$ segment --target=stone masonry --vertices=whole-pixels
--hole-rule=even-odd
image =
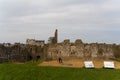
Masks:
[[[54,43],[56,44],[50,43],[49,44],[47,52],[47,55],[48,53],[47,57],[53,59],[57,59],[59,56],[63,58],[71,58],[69,59],[74,58],[78,58],[87,59],[92,58],[92,59],[96,58],[101,59],[106,59],[115,58],[115,46],[120,46],[118,45],[111,44],[101,43],[88,43],[90,44],[86,43],[83,43],[81,39],[77,39],[74,43],[71,43],[69,39],[64,40],[63,42],[59,43]],[[59,33],[54,33],[57,34]],[[118,54],[120,54],[119,52]]]
[[[120,45],[113,44],[99,43],[85,43],[80,39],[78,39],[73,43],[69,41],[71,40],[67,39],[60,43],[58,43],[58,30],[56,30],[54,36],[49,38],[49,43],[47,43],[45,44],[43,40],[37,40],[27,39],[27,43],[25,44],[17,43],[13,44],[7,43],[0,44],[0,62],[12,61],[13,62],[20,61],[24,62],[29,61],[31,60],[36,61],[40,59],[46,60],[57,59],[60,57],[66,59],[78,58],[81,59],[106,59],[119,58],[120,56]]]

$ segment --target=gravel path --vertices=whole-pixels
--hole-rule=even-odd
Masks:
[[[84,61],[88,61],[86,60],[75,59],[71,60],[63,60],[63,63],[58,63],[58,61],[56,60],[49,61],[45,61],[38,65],[41,66],[56,66],[60,67],[58,66],[63,67],[75,67],[80,68],[84,67]],[[106,61],[111,61],[109,60],[87,60],[89,61],[93,61],[95,68],[102,68],[103,66],[103,62]],[[120,62],[116,61],[114,61],[115,67],[116,69],[120,69]]]

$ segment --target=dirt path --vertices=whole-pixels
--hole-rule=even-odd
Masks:
[[[63,63],[60,64],[60,62],[59,64],[57,60],[47,61],[45,61],[38,65],[41,66],[56,66],[60,67],[58,66],[63,67],[76,67],[80,68],[84,67],[84,61],[86,60],[74,59],[72,60],[64,60]],[[103,66],[103,64],[104,60],[91,60],[89,61],[93,61],[95,68],[102,68]],[[120,69],[120,62],[116,61],[114,61],[115,67],[116,69]],[[109,61],[110,61],[110,60],[109,59]]]

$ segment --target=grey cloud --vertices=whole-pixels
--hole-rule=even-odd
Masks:
[[[91,3],[96,4],[98,3],[101,4],[99,3],[104,1],[102,0],[96,0],[98,1],[94,0],[89,0],[91,1],[87,0],[43,0],[45,1],[37,0],[35,1],[31,0],[27,1],[29,0],[2,0],[1,5],[0,3],[1,7],[0,5],[2,11],[0,11],[4,14],[2,16],[10,17],[10,16],[14,17],[12,16],[21,16],[33,14],[38,14],[46,12],[57,11],[57,9],[60,10],[58,9],[62,9],[69,5],[69,6],[74,5],[86,4],[90,3],[89,4]]]
[[[119,26],[120,24],[120,11],[119,0],[28,0],[0,0],[0,26],[1,30],[0,31],[4,30],[6,30],[2,32],[2,34],[6,33],[6,35],[4,36],[14,35],[14,38],[17,39],[18,35],[23,37],[22,41],[26,38],[33,34],[37,34],[41,35],[40,37],[44,39],[49,36],[52,35],[52,31],[57,28],[62,31],[61,32],[60,35],[63,35],[64,33],[64,36],[60,36],[60,38],[61,40],[66,37],[70,38],[70,36],[77,37],[82,37],[84,40],[86,35],[90,36],[88,40],[91,40],[92,35],[96,37],[99,35],[104,35],[102,34],[97,34],[97,30],[100,33],[104,33],[106,34],[105,38],[108,34],[104,31],[110,31],[109,34],[111,34],[116,31],[119,32],[120,30]],[[0,37],[2,37],[4,38],[3,35],[0,35]],[[87,34],[83,32],[88,32],[88,34]],[[116,40],[118,36],[114,38]],[[91,33],[94,31],[96,33]],[[7,36],[5,39],[8,39]],[[74,34],[72,33],[73,31],[74,33]],[[98,38],[94,39],[97,40],[97,39]],[[76,35],[78,36],[73,36]]]

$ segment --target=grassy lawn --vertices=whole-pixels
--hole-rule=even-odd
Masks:
[[[2,63],[4,64],[0,64],[0,80],[120,80],[120,69],[91,69],[77,68],[73,68],[57,67],[44,67],[36,66],[36,63],[19,64],[9,63]]]

